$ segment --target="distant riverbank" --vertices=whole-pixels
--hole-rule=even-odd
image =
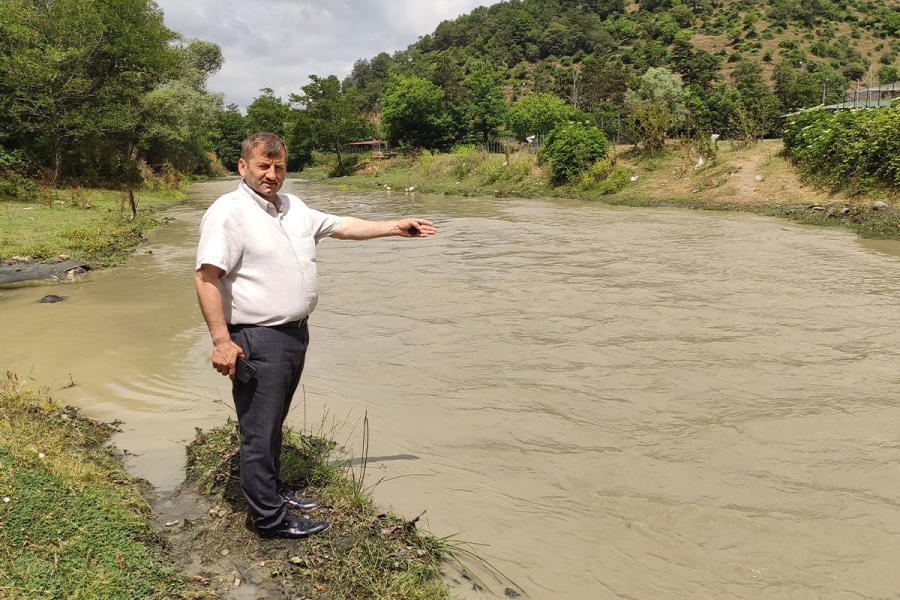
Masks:
[[[894,205],[900,201],[900,190],[888,189],[851,197],[843,193],[830,193],[804,182],[795,168],[782,154],[782,140],[764,140],[747,148],[736,149],[727,142],[718,142],[714,156],[703,156],[689,144],[671,144],[660,156],[647,158],[630,154],[630,146],[619,145],[613,149],[611,162],[625,170],[616,193],[607,193],[614,187],[586,179],[571,185],[553,187],[534,156],[522,151],[509,154],[423,154],[413,157],[400,156],[388,159],[362,158],[354,175],[332,179],[325,176],[327,166],[312,167],[301,174],[321,183],[359,189],[379,189],[391,194],[421,193],[447,195],[538,198],[563,197],[623,206],[678,207],[700,210],[739,211],[787,218],[802,223],[852,229],[864,237],[900,240],[900,214]]]

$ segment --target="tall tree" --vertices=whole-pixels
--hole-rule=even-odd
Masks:
[[[6,122],[9,144],[27,151],[52,168],[54,175],[79,175],[86,167],[96,173],[99,164],[116,165],[128,160],[140,126],[138,116],[144,95],[167,77],[181,60],[170,44],[177,36],[163,24],[162,13],[154,2],[147,0],[57,0],[42,2],[23,0],[4,0],[0,5],[0,97],[7,99],[0,107],[6,114],[0,120]]]
[[[283,137],[285,133],[285,126],[289,119],[290,106],[274,95],[274,90],[270,88],[261,88],[261,93],[247,108],[245,123],[248,135],[259,132],[268,132]]]
[[[196,174],[209,174],[210,156],[206,153],[214,151],[215,126],[223,110],[223,94],[209,92],[206,88],[207,79],[221,68],[223,58],[219,46],[211,42],[200,40],[186,40],[182,46],[177,47],[181,62],[180,69],[162,85],[145,96],[142,103],[141,120],[143,124],[140,142],[141,155],[151,163],[169,163],[181,172]]]
[[[407,147],[444,148],[450,140],[450,119],[443,107],[443,91],[430,81],[416,77],[395,75],[391,79],[382,98],[382,123],[391,143]]]
[[[482,140],[486,141],[495,134],[504,121],[507,108],[505,99],[500,89],[500,76],[486,63],[479,61],[473,65],[471,72],[465,81],[464,86],[466,93],[466,106],[471,131],[480,135]]]
[[[216,124],[212,136],[213,148],[217,156],[226,168],[231,171],[236,171],[239,157],[240,159],[242,142],[246,137],[246,124],[238,106],[230,103],[217,117]]]
[[[337,78],[333,75],[326,78],[310,75],[311,83],[303,87],[303,95],[290,95],[290,103],[297,104],[301,108],[288,140],[291,147],[297,149],[328,148],[337,154],[337,175],[342,176],[345,172],[342,151],[344,145],[372,135],[373,128],[371,122],[361,116],[355,105],[351,95],[343,91]]]

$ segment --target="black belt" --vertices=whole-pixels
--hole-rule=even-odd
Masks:
[[[278,328],[284,328],[288,329],[293,328],[300,328],[307,324],[308,317],[304,317],[303,319],[269,327]],[[228,324],[228,329],[231,334],[247,327],[257,327],[257,325],[245,324],[234,325]]]
[[[276,327],[291,328],[299,328],[305,326],[308,320],[308,317],[305,317],[296,321],[292,321],[281,325],[277,325]]]

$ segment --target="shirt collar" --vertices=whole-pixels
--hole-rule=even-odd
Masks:
[[[277,195],[280,205],[280,207],[276,204],[268,200],[260,195],[246,184],[246,182],[242,180],[239,188],[253,199],[261,208],[267,212],[269,212],[269,207],[273,207],[277,215],[278,212],[286,213],[289,205],[285,198],[278,194]]]

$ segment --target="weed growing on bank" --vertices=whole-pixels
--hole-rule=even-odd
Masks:
[[[144,234],[161,223],[154,218],[154,213],[187,202],[187,195],[180,191],[171,189],[154,192],[140,191],[134,192],[134,207],[128,192],[86,189],[75,186],[67,189],[41,188],[24,199],[0,199],[0,261],[16,258],[40,261],[51,261],[62,255],[87,262],[96,267],[106,267],[122,264],[136,246],[144,241]]]
[[[239,435],[237,423],[230,419],[226,424],[207,431],[200,431],[187,450],[187,482],[212,499],[211,518],[180,533],[180,544],[194,548],[211,561],[225,556],[248,567],[243,574],[253,570],[272,598],[373,599],[380,598],[428,600],[450,598],[450,593],[441,576],[441,563],[459,553],[448,540],[422,532],[417,527],[418,519],[407,521],[391,513],[376,509],[362,471],[354,471],[334,442],[319,436],[303,435],[285,427],[281,477],[289,488],[306,490],[304,495],[318,501],[324,507],[307,517],[329,521],[331,527],[324,533],[302,540],[272,540],[258,537],[249,526],[239,480]]]
[[[8,372],[0,380],[0,597],[11,600],[56,599],[163,598],[178,597],[181,586],[172,568],[165,565],[159,551],[159,539],[148,524],[149,509],[140,492],[140,482],[127,475],[115,450],[103,446],[115,429],[111,425],[84,418],[73,407],[64,407],[24,386],[16,376]]]

